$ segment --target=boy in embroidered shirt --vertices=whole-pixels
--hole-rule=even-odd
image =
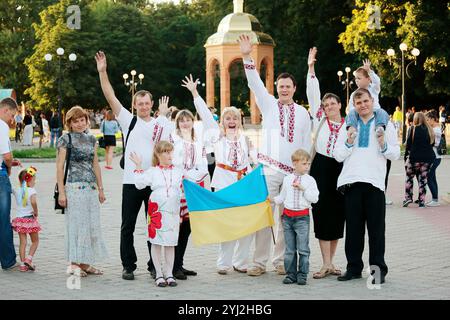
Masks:
[[[309,153],[304,150],[300,149],[293,153],[291,157],[295,171],[284,178],[281,193],[272,200],[279,205],[284,203],[284,208],[282,216],[282,223],[284,231],[286,251],[284,257],[284,265],[286,272],[286,276],[282,283],[287,284],[291,284],[296,282],[300,285],[305,285],[309,271],[309,257],[310,253],[309,244],[309,235],[310,219],[309,215],[311,207],[311,203],[317,203],[319,196],[319,191],[315,179],[308,174],[311,163]],[[297,267],[297,253],[299,256],[299,264]]]

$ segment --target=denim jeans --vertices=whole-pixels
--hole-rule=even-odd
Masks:
[[[297,281],[298,277],[306,280],[309,272],[309,258],[310,254],[309,241],[309,235],[310,219],[309,215],[305,216],[289,217],[283,214],[282,219],[282,223],[284,231],[285,243],[286,247],[284,259],[284,264],[287,277],[291,278],[293,281]]]
[[[55,146],[57,139],[58,141],[59,133],[59,128],[55,128],[57,129],[51,129],[50,143],[50,147],[54,147],[54,144]]]
[[[386,111],[380,108],[381,109],[374,110],[375,122],[375,126],[376,128],[382,126],[386,129],[388,122],[389,124],[389,116]],[[353,127],[357,130],[358,124],[358,120],[359,116],[355,109],[354,109],[349,112],[349,113],[345,119],[346,123],[346,127]]]
[[[432,196],[432,200],[438,201],[438,186],[436,178],[436,170],[438,166],[439,166],[441,162],[441,158],[436,158],[432,164],[431,168],[429,169],[428,176],[428,186],[431,192]]]
[[[6,269],[12,266],[16,263],[16,255],[13,240],[13,235],[11,223],[10,219],[11,205],[11,185],[8,176],[0,174],[0,263],[2,268]]]

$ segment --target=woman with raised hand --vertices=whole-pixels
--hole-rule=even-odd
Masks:
[[[318,279],[323,278],[329,274],[340,275],[341,271],[334,266],[333,261],[339,239],[343,237],[344,225],[345,218],[343,196],[337,190],[337,181],[343,165],[334,159],[333,154],[337,138],[340,131],[345,130],[344,119],[341,115],[341,102],[339,97],[332,93],[326,93],[321,100],[319,82],[315,74],[315,68],[317,48],[310,48],[308,59],[307,96],[310,107],[310,112],[314,120],[314,141],[311,153],[313,158],[310,173],[316,180],[319,191],[319,201],[312,205],[313,209],[314,229],[315,235],[319,242],[322,255],[323,264],[320,270],[313,274],[313,278]]]
[[[182,80],[182,86],[187,88],[191,92],[194,99],[195,107],[203,122],[204,130],[203,136],[210,140],[214,145],[214,152],[216,161],[216,165],[211,183],[211,187],[218,191],[236,182],[252,170],[251,164],[256,158],[256,151],[248,138],[241,132],[243,131],[239,109],[232,107],[228,107],[224,109],[221,115],[219,125],[214,119],[204,100],[199,95],[197,89],[198,80],[194,81],[192,75]],[[250,247],[253,235],[249,235],[240,239],[221,243],[219,249],[219,256],[217,262],[218,274],[225,275],[234,268],[235,271],[243,273],[247,272]]]

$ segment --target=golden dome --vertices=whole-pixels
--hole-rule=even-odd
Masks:
[[[217,32],[209,37],[204,47],[227,44],[236,44],[239,36],[244,33],[249,35],[253,44],[262,44],[275,46],[275,43],[271,36],[262,32],[262,27],[257,18],[250,14],[242,12],[242,4],[235,0],[235,6],[234,13],[228,15],[222,19],[218,27]]]

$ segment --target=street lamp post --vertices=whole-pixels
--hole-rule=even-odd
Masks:
[[[135,77],[137,73],[135,70],[131,70],[130,75],[131,73],[131,79],[132,80],[128,81],[129,76],[127,73],[123,74],[124,83],[128,88],[129,86],[129,91],[131,94],[132,99],[131,104],[131,113],[134,114],[134,95],[138,84],[142,84],[142,80],[144,79],[144,74],[142,74],[142,73],[138,75],[139,81],[135,81]]]
[[[406,140],[406,123],[407,119],[406,119],[405,96],[406,91],[405,88],[405,73],[410,78],[411,78],[408,72],[408,67],[414,62],[415,66],[417,61],[417,57],[420,53],[420,49],[414,48],[410,51],[413,57],[413,60],[409,62],[405,69],[405,53],[408,48],[407,44],[401,43],[399,46],[402,54],[401,59],[401,69],[399,75],[401,74],[402,82],[401,109],[402,107],[402,144],[404,144]],[[395,50],[391,48],[387,50],[387,54],[389,58],[390,62],[395,55]]]
[[[62,89],[63,71],[64,73],[63,64],[63,58],[65,50],[61,47],[56,50],[56,52],[58,61],[57,66],[58,66],[57,71],[57,76],[58,98],[58,113],[60,121],[61,126],[63,122],[62,115]],[[44,57],[48,65],[53,58],[52,54],[48,53],[46,53]],[[73,63],[74,62],[76,61],[77,57],[75,53],[71,53],[68,57],[69,61]],[[64,63],[64,67],[68,67],[69,65],[66,60]],[[60,135],[62,132],[62,130],[60,130]]]
[[[352,84],[353,86],[353,81],[350,81],[349,76],[351,69],[350,67],[346,67],[345,69],[346,75],[346,79],[342,81],[341,80],[342,75],[343,77],[343,73],[340,69],[337,73],[339,80],[343,86],[345,91],[346,88],[347,99],[346,97],[346,107],[348,110],[349,100],[349,91]]]

